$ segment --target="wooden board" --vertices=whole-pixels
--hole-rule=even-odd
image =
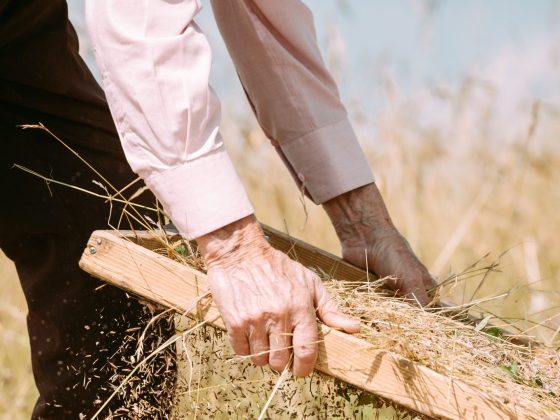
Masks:
[[[525,412],[513,401],[501,401],[493,400],[482,392],[388,351],[375,349],[366,341],[321,325],[321,341],[319,345],[319,356],[316,369],[372,393],[396,402],[405,407],[433,417],[472,419],[496,419],[533,418],[530,413]],[[218,328],[225,328],[220,315],[207,293],[208,286],[205,274],[147,249],[113,231],[97,231],[92,234],[80,261],[81,268],[95,276],[143,298],[189,314]],[[147,238],[139,240],[147,243]]]

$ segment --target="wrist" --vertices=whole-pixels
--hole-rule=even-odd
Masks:
[[[374,182],[340,195],[324,203],[323,206],[329,217],[340,241],[343,246],[360,246],[373,240],[380,239],[396,231],[387,209],[377,188]]]
[[[250,215],[196,239],[200,251],[206,263],[207,267],[218,264],[234,264],[245,258],[252,257],[266,253],[270,248],[258,221],[254,215]]]

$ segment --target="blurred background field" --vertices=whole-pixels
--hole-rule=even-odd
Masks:
[[[479,288],[479,279],[456,284],[447,294],[457,303],[502,296],[482,304],[482,310],[515,323],[523,331],[533,327],[534,323],[548,325],[528,331],[550,342],[560,324],[560,259],[560,211],[560,76],[560,4],[554,0],[476,1],[401,0],[364,2],[312,0],[306,2],[315,13],[318,37],[326,61],[336,77],[359,138],[367,154],[394,221],[433,274],[441,278],[465,268],[489,253],[483,263],[499,260],[500,272],[490,275]],[[206,4],[200,22],[215,50],[214,84],[223,101],[223,132],[228,147],[261,221],[338,254],[335,234],[321,209],[303,199],[250,113]],[[36,393],[31,376],[25,321],[25,303],[13,268],[2,255],[0,265],[0,419],[28,418]],[[82,0],[70,1],[72,17],[80,33],[84,55],[91,64],[91,53],[84,31]]]

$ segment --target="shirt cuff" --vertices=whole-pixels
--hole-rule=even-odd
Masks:
[[[218,229],[254,213],[253,208],[230,160],[224,149],[220,149],[207,155],[152,175],[145,178],[145,182],[158,198],[163,207],[182,236],[190,240],[201,236]]]
[[[320,128],[304,136],[280,144],[280,148],[292,167],[294,173],[308,194],[315,203],[321,204],[337,196],[363,186],[374,182],[374,177],[349,121],[345,119],[336,123]]]

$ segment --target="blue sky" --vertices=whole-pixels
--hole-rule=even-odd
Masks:
[[[459,83],[475,69],[483,67],[508,50],[518,51],[521,59],[524,51],[532,49],[535,43],[550,42],[560,44],[560,2],[553,0],[462,0],[431,1],[395,0],[361,1],[307,0],[307,4],[315,14],[319,42],[326,56],[334,28],[342,42],[344,53],[343,76],[340,87],[345,95],[351,97],[368,93],[374,96],[381,74],[390,72],[404,92],[412,92],[424,86],[439,83]],[[207,6],[199,20],[215,48],[215,72],[214,83],[218,89],[228,96],[233,83],[231,74],[233,72]]]
[[[555,0],[305,0],[315,15],[319,43],[326,57],[334,50],[341,59],[340,88],[345,99],[366,103],[374,110],[383,107],[384,101],[381,91],[382,80],[389,75],[406,97],[437,85],[456,86],[469,76],[474,74],[491,80],[508,93],[507,101],[515,100],[516,95],[533,95],[560,104],[560,79],[557,59],[553,54],[560,54],[560,2]],[[214,65],[212,83],[225,103],[238,100],[243,97],[233,68],[212,17],[209,2],[204,0],[204,8],[198,19],[214,49]],[[83,28],[83,0],[69,0],[72,16],[78,28]]]

